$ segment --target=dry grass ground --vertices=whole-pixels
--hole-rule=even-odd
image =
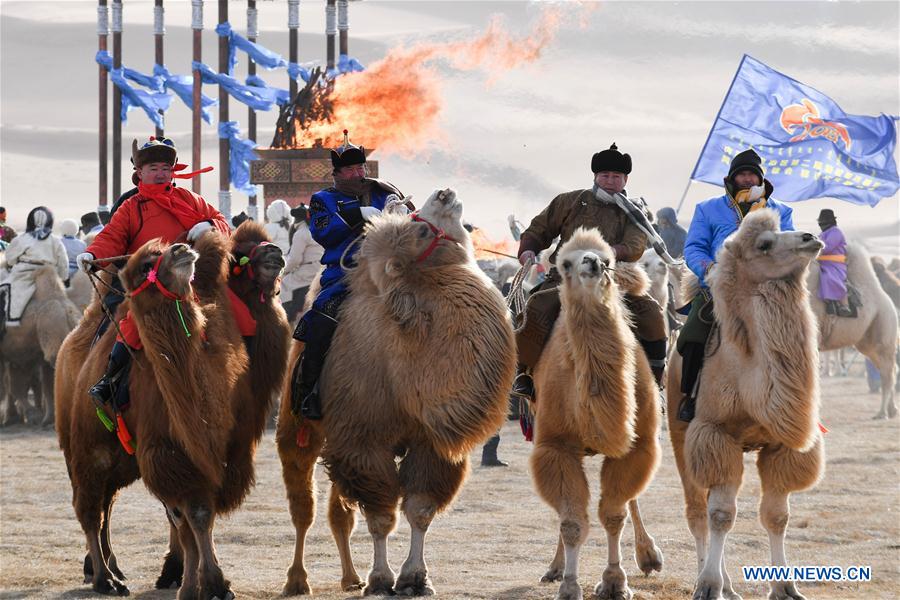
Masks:
[[[879,401],[865,392],[865,381],[855,379],[823,379],[823,421],[827,426],[827,476],[815,491],[794,495],[788,537],[788,561],[800,565],[871,565],[872,582],[801,584],[800,588],[810,599],[899,598],[900,589],[900,421],[870,421]],[[523,441],[515,422],[504,427],[500,454],[512,463],[510,469],[474,469],[453,508],[435,520],[425,551],[439,598],[551,599],[557,586],[538,582],[553,554],[556,537],[556,514],[535,497],[528,472],[530,445]],[[0,597],[78,598],[92,596],[88,586],[82,584],[83,535],[74,517],[65,466],[53,432],[16,428],[0,432]],[[215,533],[220,562],[238,597],[269,598],[279,594],[292,554],[294,539],[272,433],[267,435],[258,455],[258,484],[241,511],[218,522]],[[689,599],[696,570],[694,547],[684,519],[680,485],[666,437],[661,468],[642,501],[645,522],[666,557],[663,572],[649,577],[640,576],[631,556],[633,548],[630,526],[625,533],[624,563],[636,599]],[[176,592],[153,590],[168,536],[162,506],[138,483],[121,493],[113,524],[113,543],[134,598],[171,598]],[[748,599],[766,597],[766,584],[742,581],[739,565],[766,565],[768,557],[767,539],[757,519],[758,482],[753,456],[747,454],[745,484],[740,496],[738,523],[729,539],[727,560],[738,592]],[[316,598],[341,599],[359,595],[340,592],[337,552],[321,515],[311,530],[306,561]],[[580,574],[587,598],[602,572],[606,555],[604,534],[595,517],[590,539],[582,554]],[[355,565],[364,577],[370,561],[372,547],[362,522],[352,539]],[[398,570],[408,547],[408,527],[403,518],[389,545],[392,565]],[[596,499],[599,458],[586,460]],[[320,503],[327,483],[319,469]]]

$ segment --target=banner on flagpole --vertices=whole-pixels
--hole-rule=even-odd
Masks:
[[[900,187],[894,153],[896,141],[896,117],[848,115],[830,97],[771,68],[748,55],[744,55],[690,179],[721,185],[733,156],[748,148],[753,147],[762,157],[767,177],[774,185],[778,199],[790,202],[822,197],[832,197],[858,204],[874,206],[883,198],[893,195]]]

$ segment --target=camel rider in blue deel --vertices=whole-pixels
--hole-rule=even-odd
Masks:
[[[782,231],[793,231],[792,208],[771,198],[774,187],[765,179],[760,156],[751,148],[736,155],[731,162],[728,173],[724,180],[725,194],[699,203],[696,208],[684,243],[684,258],[688,268],[700,279],[701,291],[692,299],[689,316],[679,336],[676,347],[683,358],[681,385],[682,398],[678,412],[678,419],[689,422],[694,416],[696,395],[706,342],[714,321],[713,302],[705,277],[715,262],[715,256],[728,236],[737,231],[744,217],[752,211],[764,208],[772,209],[780,214],[780,227]]]
[[[309,206],[311,237],[325,249],[320,262],[325,266],[320,279],[321,288],[310,310],[303,315],[292,337],[305,343],[304,351],[294,369],[291,384],[292,413],[314,421],[322,418],[321,403],[318,388],[318,380],[339,319],[339,308],[349,293],[341,264],[342,255],[344,265],[351,266],[360,244],[365,223],[383,210],[390,203],[402,200],[403,194],[390,183],[367,177],[365,148],[349,143],[348,131],[344,130],[344,140],[341,146],[331,151],[334,186],[322,190],[312,195]],[[405,208],[415,210],[408,201]]]

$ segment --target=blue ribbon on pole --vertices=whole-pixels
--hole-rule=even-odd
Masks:
[[[229,41],[229,75],[233,73],[234,68],[237,63],[236,52],[239,49],[245,52],[258,65],[270,70],[287,66],[287,62],[283,57],[259,44],[250,41],[232,30],[230,23],[226,21],[217,25],[215,31],[221,37],[227,37]]]
[[[256,186],[250,184],[249,165],[250,161],[257,159],[254,149],[257,145],[254,141],[241,138],[239,134],[239,127],[236,121],[219,122],[218,129],[218,137],[224,139],[228,139],[230,151],[229,158],[229,170],[231,182],[237,190],[249,196],[257,196]]]
[[[262,88],[241,84],[231,76],[215,72],[208,66],[202,63],[194,61],[192,65],[193,70],[200,71],[203,83],[217,84],[223,87],[232,97],[258,111],[270,111],[275,101],[271,94],[261,93]]]
[[[289,63],[287,68],[290,78],[294,80],[302,79],[305,83],[309,81],[310,77],[310,71],[303,66],[297,63]]]
[[[159,111],[168,111],[172,97],[161,91],[148,92],[144,90],[135,89],[128,83],[127,78],[134,80],[135,75],[152,85],[152,89],[162,89],[162,83],[159,79],[143,75],[133,69],[117,68],[112,68],[112,59],[107,51],[98,51],[95,57],[96,62],[109,71],[111,80],[120,90],[122,94],[122,106],[120,116],[121,122],[127,122],[127,112],[134,108],[141,108],[152,122],[161,130],[164,126],[163,116]]]
[[[283,106],[290,103],[290,92],[287,90],[268,86],[265,81],[255,75],[249,75],[246,80],[246,85],[253,87],[258,88],[258,93],[262,96],[269,99],[280,106]]]
[[[154,67],[154,75],[162,79],[164,88],[173,92],[193,111],[193,75],[174,75],[169,72],[167,68],[163,65],[156,64]],[[218,104],[218,100],[205,95],[201,94],[201,112],[203,120],[209,124],[212,122],[212,116],[210,111],[207,107]]]

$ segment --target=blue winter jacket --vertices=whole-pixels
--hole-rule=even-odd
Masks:
[[[706,288],[705,275],[710,265],[715,262],[715,256],[727,237],[738,229],[743,218],[731,196],[727,194],[704,201],[697,205],[686,238],[684,248],[684,258],[688,267],[699,279],[702,286]],[[780,226],[783,231],[793,231],[792,209],[783,203],[768,198],[765,206],[776,211],[782,216]]]
[[[365,223],[360,210],[362,206],[359,198],[341,192],[332,187],[313,194],[310,200],[310,232],[314,240],[325,249],[320,262],[326,267],[321,279],[322,288],[329,287],[341,279],[343,272],[339,264],[342,255],[347,248],[360,234]],[[390,192],[377,185],[373,185],[370,194],[370,206],[383,211],[388,196]],[[349,250],[344,260],[348,265],[358,250],[359,243]]]

